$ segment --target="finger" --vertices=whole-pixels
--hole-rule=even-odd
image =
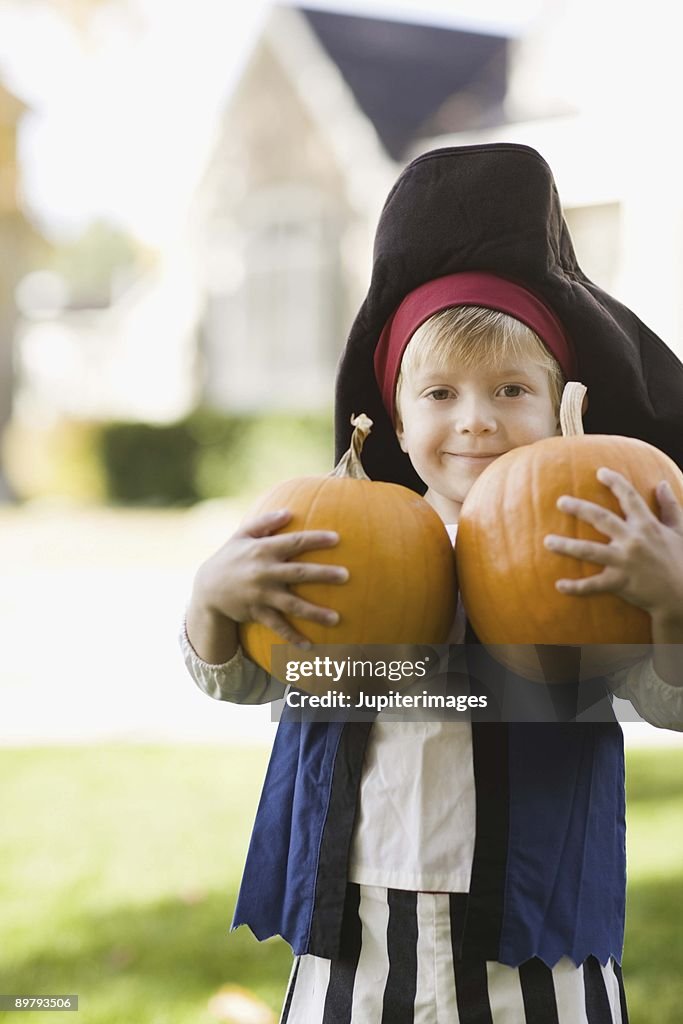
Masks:
[[[268,605],[290,617],[307,620],[325,626],[335,626],[339,621],[339,614],[332,609],[324,607],[308,602],[287,590],[282,589],[274,592],[268,596]]]
[[[633,515],[647,517],[652,515],[646,502],[633,485],[621,474],[602,466],[597,471],[596,475],[598,480],[610,489],[617,499],[625,516]]]
[[[310,647],[310,642],[288,622],[286,618],[274,608],[266,606],[262,606],[254,610],[253,619],[272,630],[287,642],[301,646]]]
[[[273,580],[283,584],[310,583],[324,583],[339,584],[349,581],[349,571],[345,567],[304,562],[289,562],[276,563],[272,568],[270,574]]]
[[[683,507],[676,498],[670,484],[666,481],[661,481],[657,486],[655,491],[660,511],[660,519],[663,524],[677,530],[683,530]]]
[[[267,545],[274,557],[282,559],[292,558],[300,554],[314,550],[334,547],[339,541],[339,535],[335,531],[313,530],[305,530],[281,534],[268,538]]]
[[[585,561],[606,566],[617,566],[619,562],[618,554],[612,545],[593,541],[576,539],[551,534],[544,537],[544,546],[551,551]]]
[[[556,502],[557,508],[561,511],[573,515],[592,526],[601,533],[614,539],[623,537],[625,530],[625,524],[623,519],[610,510],[600,505],[568,495],[562,495]]]
[[[237,531],[237,535],[246,536],[250,536],[255,538],[266,537],[280,529],[288,523],[292,517],[292,513],[287,509],[274,510],[249,519],[244,521]]]
[[[556,589],[561,593],[573,596],[587,596],[593,594],[613,592],[617,589],[618,577],[607,569],[602,572],[580,579],[558,579],[555,584]]]

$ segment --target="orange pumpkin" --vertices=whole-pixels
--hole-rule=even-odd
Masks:
[[[461,510],[456,545],[458,575],[464,607],[477,636],[503,665],[535,681],[546,680],[546,645],[581,646],[580,675],[582,679],[617,670],[647,652],[634,646],[651,643],[650,615],[611,593],[582,596],[559,593],[554,585],[559,578],[582,578],[602,571],[602,566],[545,549],[543,539],[549,533],[604,542],[608,539],[590,525],[556,507],[558,496],[568,494],[599,504],[622,516],[621,508],[611,491],[596,479],[596,470],[603,465],[616,469],[632,483],[656,515],[659,510],[654,491],[659,480],[668,480],[678,500],[683,502],[683,474],[669,457],[649,444],[631,437],[582,434],[581,405],[586,389],[573,382],[566,386],[561,412],[563,434],[510,451],[490,465],[471,488]],[[576,673],[577,657],[551,659],[556,682]]]
[[[287,507],[293,516],[282,532],[327,528],[339,532],[340,542],[334,547],[300,554],[295,560],[346,566],[350,579],[344,584],[311,583],[291,586],[290,590],[310,602],[335,609],[341,618],[334,627],[294,618],[290,621],[312,644],[437,644],[445,642],[454,616],[457,594],[454,551],[441,518],[422,497],[404,486],[369,480],[360,463],[360,450],[373,422],[364,414],[351,420],[355,427],[350,448],[330,476],[300,478],[281,483],[263,497],[251,515]],[[240,629],[241,644],[249,657],[270,672],[271,668],[271,645],[284,643],[281,637],[260,623],[244,623]]]

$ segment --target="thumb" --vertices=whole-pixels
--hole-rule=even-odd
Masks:
[[[683,532],[683,506],[678,502],[671,486],[667,481],[661,481],[656,488],[656,496],[659,504],[660,512],[660,519],[663,524],[679,531]]]

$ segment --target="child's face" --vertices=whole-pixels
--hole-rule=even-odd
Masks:
[[[397,433],[402,450],[409,455],[412,465],[427,487],[425,497],[447,523],[457,523],[462,504],[470,488],[482,472],[500,455],[512,449],[557,434],[559,429],[550,391],[548,371],[536,363],[511,359],[499,370],[486,365],[466,368],[454,361],[446,370],[436,370],[427,364],[416,370],[403,384],[400,403],[401,423]]]

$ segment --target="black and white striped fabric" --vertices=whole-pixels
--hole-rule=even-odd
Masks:
[[[566,957],[550,969],[540,960],[530,960],[515,969],[499,963],[458,959],[458,948],[463,922],[464,898],[462,894],[413,892],[348,883],[345,909],[342,956],[335,962],[306,954],[295,958],[279,1024],[629,1024],[620,966],[612,960],[604,967],[592,956],[578,968]]]

